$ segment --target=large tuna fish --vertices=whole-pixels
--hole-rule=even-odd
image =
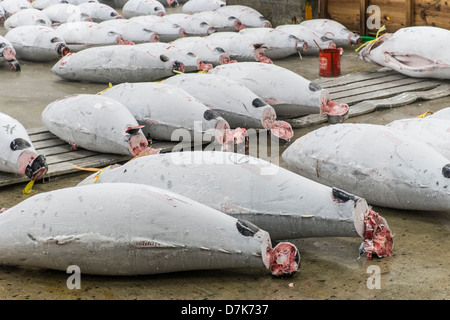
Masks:
[[[76,53],[69,54],[60,59],[52,68],[52,72],[59,77],[66,80],[77,81],[83,81],[101,83],[111,83],[155,81],[170,76],[176,71],[184,71],[183,64],[164,55],[155,55],[151,51],[144,48],[140,48],[140,45],[114,45],[89,48]]]
[[[26,0],[4,0],[0,2],[0,5],[3,9],[5,13],[5,17],[7,18],[9,17],[20,10],[33,8],[30,2]]]
[[[442,28],[420,26],[403,28],[394,33],[388,33],[381,36],[373,42],[366,46],[359,52],[359,56],[362,60],[391,69],[408,76],[422,78],[427,78],[450,79],[450,58],[447,53],[450,49],[450,31]]]
[[[78,21],[76,22],[69,22],[59,25],[56,29],[57,31],[71,49],[72,52],[77,52],[88,48],[102,46],[115,45],[113,44],[121,45],[134,44],[133,42],[125,39],[119,32],[120,30],[111,25],[98,23],[90,21]]]
[[[293,131],[290,125],[283,121],[276,121],[277,116],[275,110],[249,89],[240,83],[229,78],[212,74],[206,74],[196,73],[194,74],[182,74],[173,76],[168,78],[164,82],[181,88],[189,93],[210,108],[222,116],[230,125],[234,129],[239,127],[248,129],[251,128],[265,129],[270,130],[273,135],[285,141],[289,141],[293,135]]]
[[[221,12],[216,11],[218,10],[210,10],[194,13],[193,16],[204,21],[214,28],[219,32],[235,32],[246,28],[239,19],[231,15]]]
[[[155,15],[162,16],[166,15],[166,11],[163,5],[159,1],[155,0],[128,0],[124,5],[122,9],[123,16],[128,19],[136,16],[147,15]]]
[[[213,10],[218,9],[218,8],[226,5],[226,1],[218,0],[188,0],[182,7],[182,12],[190,14],[193,14],[199,12]]]
[[[76,265],[83,274],[110,275],[116,276],[157,274],[181,271],[230,268],[258,268],[265,267],[277,276],[291,275],[298,271],[300,260],[297,248],[286,241],[272,248],[270,234],[248,222],[239,220],[180,195],[161,189],[140,184],[125,184],[103,184],[68,188],[37,194],[0,214],[0,263],[5,265],[37,267],[66,271],[69,266]]]
[[[242,5],[227,5],[216,9],[216,11],[230,15],[235,17],[240,20],[245,27],[272,27],[271,22],[266,19],[261,13],[254,9],[250,7]]]
[[[267,48],[264,44],[248,38],[237,32],[215,32],[208,36],[205,40],[207,44],[210,48],[220,47],[230,54],[231,58],[241,62],[252,62],[256,61],[271,64],[273,62],[265,55],[265,51]]]
[[[40,10],[31,8],[32,9],[28,9],[20,10],[5,20],[4,25],[5,29],[9,31],[10,30],[19,26],[26,25],[38,25],[51,27],[52,23],[50,19]]]
[[[245,28],[238,33],[255,43],[260,43],[264,45],[265,49],[264,54],[269,58],[273,60],[281,59],[296,54],[301,54],[308,49],[308,44],[302,39],[290,34],[277,29],[259,27],[261,28]]]
[[[186,33],[184,29],[178,25],[170,22],[168,22],[159,16],[153,15],[148,15],[144,16],[138,16],[130,18],[129,20],[141,23],[145,28],[152,31],[157,33],[161,42],[169,42],[177,39],[181,37],[186,37]]]
[[[346,104],[339,104],[331,101],[327,90],[295,73],[282,67],[272,64],[252,62],[242,62],[238,63],[228,64],[217,66],[208,72],[214,74],[225,76],[242,83],[274,108],[279,118],[291,118],[298,117],[310,114],[321,114],[328,117],[329,120],[341,122],[345,119],[349,108]]]
[[[143,25],[135,21],[127,19],[115,19],[111,20],[108,20],[100,23],[100,25],[107,26],[111,28],[120,34],[123,38],[136,44],[142,43],[155,42],[159,42],[159,35],[155,32],[148,29]]]
[[[0,35],[0,65],[4,63],[8,63],[9,66],[12,71],[20,71],[20,65],[16,57],[16,52],[10,41],[4,37]]]
[[[184,51],[191,52],[196,56],[200,58],[203,62],[215,66],[222,64],[237,62],[237,61],[232,59],[230,53],[226,52],[220,45],[216,47],[216,45],[208,42],[208,37],[184,37],[171,42],[170,41],[170,45],[174,47]]]
[[[69,2],[66,0],[32,0],[31,3],[32,7],[36,9],[43,10],[51,6],[61,4],[66,4]]]
[[[75,5],[66,3],[58,3],[49,6],[43,9],[42,8],[42,12],[51,20],[53,25],[59,25],[68,21],[68,19],[77,14],[81,14],[81,11],[79,7]]]
[[[48,166],[45,157],[42,155],[38,155],[25,128],[15,119],[5,114],[0,112],[0,167],[0,171],[14,173],[26,176],[31,180],[40,180],[48,172]]]
[[[165,55],[174,60],[179,61],[184,64],[184,72],[194,72],[203,70],[203,71],[212,69],[214,65],[206,63],[192,52],[173,45],[172,43],[157,42],[153,43],[139,44],[140,47],[150,50],[152,52],[158,52],[158,54]]]
[[[313,19],[309,20],[305,20],[299,24],[309,27],[327,38],[332,41],[338,46],[353,45],[357,45],[361,43],[361,36],[349,30],[343,25],[333,20],[327,19]]]
[[[62,140],[67,142],[75,148],[79,147],[96,152],[129,155],[135,156],[148,149],[148,142],[141,130],[141,127],[128,109],[120,103],[110,98],[99,95],[83,94],[68,96],[50,103],[44,110],[41,116],[44,126],[51,132]]]
[[[177,13],[174,13],[163,16],[163,20],[164,20],[180,26],[186,32],[186,36],[206,36],[211,34],[217,31],[217,30],[206,22],[194,16],[189,14]]]
[[[95,22],[100,22],[113,19],[118,19],[123,18],[115,9],[107,5],[101,3],[91,2],[86,2],[78,5],[80,11],[90,17]]]
[[[5,36],[11,43],[16,51],[18,57],[24,59],[32,61],[51,61],[56,60],[69,53],[69,49],[64,40],[57,31],[50,27],[44,26],[26,25],[28,26],[20,26],[9,31]]]
[[[319,33],[308,27],[303,25],[297,24],[288,24],[284,25],[279,25],[274,29],[279,30],[296,37],[306,42],[307,44],[307,50],[300,53],[303,55],[319,55],[320,50],[319,47],[322,49],[335,49],[336,45],[335,43]],[[341,48],[341,52],[343,51]]]
[[[284,151],[282,155],[284,160],[292,170],[306,177],[329,186],[334,186],[356,194],[364,198],[373,205],[410,210],[450,210],[450,160],[425,143],[405,134],[401,131],[383,125],[361,124],[338,124],[340,125],[322,127],[299,138]]]
[[[124,83],[111,87],[100,95],[116,100],[128,108],[140,125],[145,125],[142,130],[148,139],[155,139],[173,141],[179,141],[180,136],[175,134],[180,128],[188,131],[190,135],[190,141],[194,141],[198,136],[202,137],[203,141],[212,141],[212,137],[219,141],[223,141],[223,137],[230,128],[229,124],[218,114],[211,110],[201,102],[187,92],[175,86],[165,83],[145,82],[141,83]]]
[[[367,250],[366,254],[389,255],[392,249],[392,240],[388,226],[385,222],[376,229],[374,234],[367,233],[372,228],[368,217],[377,217],[376,213],[371,210],[365,200],[349,193],[317,183],[262,159],[235,153],[212,151],[183,152],[142,157],[120,165],[109,167],[88,177],[79,184],[132,182],[145,184],[175,192],[239,219],[245,219],[259,226],[270,233],[272,239],[292,239],[310,237],[364,237],[367,244],[374,242],[382,245],[374,251]],[[221,183],[212,183],[211,174]],[[160,168],[157,175],[152,168]]]
[[[425,142],[445,157],[450,159],[450,121],[429,116],[424,118],[415,118],[396,120],[386,125],[388,126],[402,131],[408,135],[419,141]]]

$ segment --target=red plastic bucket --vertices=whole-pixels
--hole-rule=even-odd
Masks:
[[[324,77],[328,77],[339,76],[341,71],[340,66],[340,49],[321,49],[319,55],[319,75]]]

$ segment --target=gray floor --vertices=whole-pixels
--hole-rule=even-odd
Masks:
[[[0,299],[147,299],[190,299],[194,300],[239,299],[273,300],[338,299],[450,299],[450,256],[448,250],[450,246],[450,212],[413,212],[374,207],[376,211],[386,218],[394,235],[394,251],[391,257],[367,261],[364,257],[358,258],[359,238],[326,238],[300,239],[293,241],[300,251],[302,262],[300,271],[289,279],[275,279],[264,269],[248,269],[184,272],[154,276],[124,277],[81,276],[81,289],[69,289],[66,284],[69,275],[63,272],[17,267],[0,267]],[[0,110],[16,118],[27,128],[42,127],[40,114],[47,104],[66,95],[81,93],[95,93],[105,88],[105,85],[62,81],[50,72],[53,63],[35,63],[23,61],[21,73],[12,73],[7,66],[0,67]],[[434,111],[450,106],[450,97],[435,100],[419,102],[397,108],[382,110],[347,120],[351,122],[384,124],[397,119],[414,117],[429,110]],[[291,57],[275,63],[292,70],[311,80],[318,78],[318,57]],[[55,178],[48,182],[35,185],[36,191],[43,192],[75,185],[90,173],[80,173]],[[342,75],[361,70],[375,70],[376,68],[358,59],[353,48],[346,48],[342,60]],[[21,194],[25,185],[12,185],[0,189],[0,207],[11,207],[28,197]],[[372,270],[375,266],[380,273],[379,288],[371,288],[374,283]],[[296,138],[316,128],[313,126],[295,130]],[[0,34],[5,35],[5,30],[0,28]]]

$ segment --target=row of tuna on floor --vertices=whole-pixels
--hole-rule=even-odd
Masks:
[[[287,275],[296,272],[300,265],[299,251],[290,243],[282,242],[273,248],[270,239],[284,240],[308,236],[357,236],[365,238],[360,250],[370,258],[374,255],[387,256],[392,253],[393,242],[387,222],[366,204],[375,204],[373,188],[389,187],[389,193],[402,195],[402,205],[411,203],[417,210],[417,197],[430,206],[424,210],[442,210],[448,197],[449,160],[434,148],[427,148],[426,134],[410,149],[412,135],[397,132],[387,126],[376,126],[389,141],[370,145],[374,160],[380,153],[388,158],[381,167],[366,170],[377,163],[358,158],[366,140],[360,138],[366,131],[366,125],[340,125],[324,127],[333,133],[328,144],[321,137],[326,135],[319,130],[298,139],[282,154],[287,164],[301,175],[252,157],[228,152],[213,152],[158,154],[139,157],[122,166],[111,167],[93,175],[88,182],[107,182],[109,172],[118,174],[120,183],[70,188],[37,195],[5,211],[0,217],[5,228],[2,252],[8,252],[2,259],[3,263],[34,266],[66,270],[70,251],[70,264],[80,265],[82,272],[100,274],[146,274],[197,269],[254,266],[266,266],[276,275]],[[33,171],[32,158],[19,160],[19,156],[32,145],[25,135],[14,139],[4,139],[8,155],[15,160],[15,165]],[[106,101],[108,93],[120,92],[121,84],[98,95],[89,96],[91,102],[84,101],[69,109],[89,108],[92,113],[110,108],[117,110],[119,102]],[[351,171],[354,175],[358,168],[370,188],[367,198],[361,198],[360,185],[351,194],[354,184],[342,189],[342,171]],[[76,144],[94,140],[94,129],[80,127],[95,118],[96,125],[110,122],[109,118],[97,114],[77,122],[81,138],[67,141]],[[238,74],[245,70],[269,70],[273,86],[274,65],[253,62],[223,65],[214,70],[231,68],[231,74]],[[317,113],[327,111],[326,104],[335,107],[316,84],[308,82],[304,86],[306,96],[320,93],[313,108]],[[58,109],[84,96],[79,95],[65,98],[50,104],[42,116],[50,131]],[[108,132],[119,132],[129,140],[143,129],[137,121]],[[206,120],[219,119],[214,128],[228,130],[229,121],[204,108],[200,115]],[[350,139],[353,150],[332,143],[340,130],[348,137],[354,127],[356,138]],[[75,121],[66,114],[56,126],[74,134],[78,130],[68,126]],[[141,87],[150,92],[152,83],[123,84],[125,93]],[[438,162],[420,162],[411,150],[422,150]],[[274,115],[266,105],[267,99],[252,98],[250,110],[263,107]],[[298,163],[306,162],[296,154],[310,154],[310,165],[303,169]],[[288,111],[305,108],[284,103],[278,105]],[[212,175],[219,177],[220,187],[210,185]],[[189,75],[175,75],[161,83],[168,84],[171,79],[181,79]],[[313,150],[308,153],[304,141],[307,137],[313,139],[309,145]],[[147,163],[151,169],[133,169],[140,161],[144,167]],[[151,174],[161,185],[154,185],[145,174]],[[263,75],[253,73],[248,79],[265,79]],[[327,187],[325,179],[333,176],[337,180]],[[192,74],[200,79],[208,79],[211,74]],[[260,113],[258,123],[270,122],[264,115]],[[314,159],[330,149],[337,153]],[[140,177],[151,186],[135,185]],[[417,172],[422,172],[427,181],[418,181]],[[126,173],[136,174],[129,181],[123,178]],[[397,155],[400,163],[397,167],[391,162]],[[6,123],[5,128],[19,127],[14,123]],[[71,225],[61,225],[61,219],[71,221]],[[367,140],[373,136],[372,130],[367,129]],[[248,119],[239,114],[234,116],[237,120]],[[380,185],[375,184],[380,174],[383,178]],[[422,120],[429,123],[437,114]],[[404,175],[398,175],[399,168],[406,170]],[[37,170],[42,174],[47,169],[43,166]],[[399,176],[404,185],[393,178]],[[145,126],[157,126],[153,121]],[[349,163],[355,164],[350,168],[344,166]],[[220,167],[212,167],[218,160]],[[173,172],[180,169],[179,177]],[[275,115],[282,115],[281,108]],[[394,202],[385,206],[397,206]],[[148,213],[148,207],[156,209]],[[287,191],[292,183],[291,194]],[[169,126],[163,125],[159,131]]]

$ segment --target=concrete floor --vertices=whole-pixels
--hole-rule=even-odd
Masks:
[[[359,238],[322,238],[300,239],[293,241],[300,251],[302,263],[300,271],[289,279],[274,278],[264,269],[245,269],[185,272],[152,276],[127,277],[81,276],[81,289],[69,289],[66,284],[69,274],[49,270],[15,267],[0,267],[0,300],[38,300],[49,299],[72,300],[78,299],[87,300],[130,300],[134,299],[167,300],[245,300],[323,300],[327,299],[364,300],[405,299],[437,300],[450,298],[450,212],[413,212],[374,207],[375,211],[386,218],[394,235],[394,251],[391,257],[367,261],[364,257],[358,258]],[[16,118],[27,128],[42,127],[40,115],[47,104],[68,94],[87,93],[96,93],[107,86],[103,85],[63,81],[52,74],[50,70],[54,63],[37,63],[21,61],[21,73],[12,73],[7,66],[0,66],[0,111]],[[388,109],[349,119],[349,122],[384,124],[394,120],[417,116],[429,110],[434,111],[450,106],[450,97],[435,100],[420,102],[392,109]],[[318,57],[291,57],[274,63],[292,70],[311,80],[318,78]],[[54,178],[45,183],[36,183],[34,190],[41,192],[74,186],[90,173],[80,173]],[[361,70],[373,70],[377,68],[358,59],[353,48],[346,48],[342,60],[342,75]],[[10,207],[30,196],[22,194],[23,184],[0,188],[0,207]],[[373,273],[369,270],[374,266],[380,270],[380,287],[371,289]],[[296,138],[316,128],[313,126],[296,130]],[[5,35],[5,30],[0,28],[0,34]],[[281,154],[287,146],[279,150]],[[280,158],[280,166],[285,165]]]

